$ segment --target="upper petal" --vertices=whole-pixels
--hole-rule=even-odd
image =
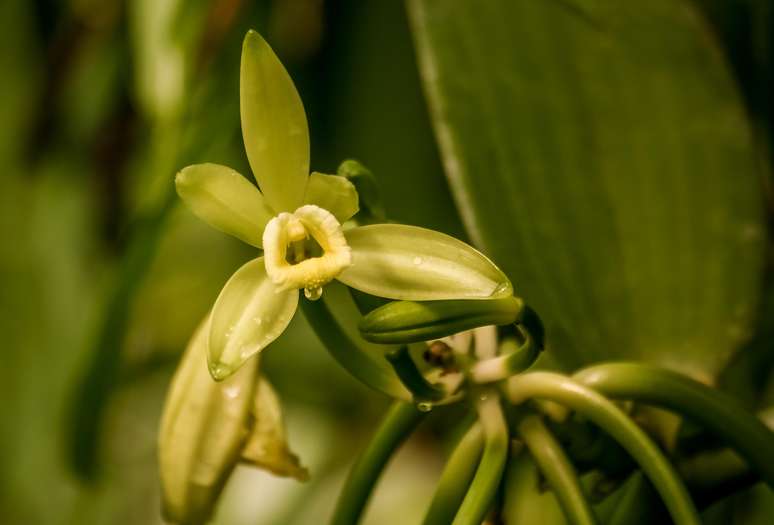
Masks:
[[[308,180],[304,199],[304,203],[315,205],[332,213],[341,225],[359,211],[358,193],[354,185],[344,177],[336,175],[327,175],[313,171]]]
[[[262,248],[262,236],[264,228],[273,215],[257,188],[235,170],[218,164],[205,163],[189,166],[180,171],[175,178],[177,192],[193,213],[212,226],[258,248]]]
[[[467,244],[450,236],[431,230],[413,226],[394,224],[376,224],[352,229],[344,232],[352,253],[352,264],[338,276],[338,280],[347,285],[373,295],[393,299],[411,300],[476,299],[495,297],[512,294],[512,287],[506,276],[485,256]]]
[[[241,62],[240,85],[240,107],[242,131],[246,151],[251,169],[269,205],[277,212],[294,210],[302,204],[309,168],[310,146],[307,120],[301,100],[289,75],[271,48],[257,32],[250,30],[244,39]]]
[[[244,362],[274,341],[286,328],[293,316],[297,307],[298,293],[296,289],[280,291],[267,276],[263,256],[245,264],[231,277],[222,290],[213,308],[209,340],[209,350],[208,359],[210,372],[216,380],[222,380],[236,371]]]

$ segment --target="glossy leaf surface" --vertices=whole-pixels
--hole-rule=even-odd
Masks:
[[[710,381],[748,334],[760,277],[764,232],[758,170],[750,131],[734,80],[693,5],[662,0],[646,3],[502,0],[474,4],[461,0],[410,0],[409,5],[421,69],[448,178],[471,237],[519,284],[519,291],[546,321],[549,347],[567,368],[615,357],[659,362]]]

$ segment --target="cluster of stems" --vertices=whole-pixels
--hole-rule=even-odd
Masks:
[[[474,416],[447,461],[423,520],[424,525],[478,525],[494,515],[509,523],[509,513],[530,502],[522,493],[525,485],[508,481],[526,462],[535,467],[541,481],[530,488],[535,492],[551,491],[567,523],[585,525],[600,523],[636,522],[639,508],[656,494],[674,523],[684,525],[700,524],[699,511],[713,501],[760,480],[774,488],[774,434],[761,418],[751,414],[730,396],[676,372],[644,363],[609,363],[590,366],[571,375],[530,369],[542,348],[542,331],[535,321],[523,323],[523,313],[515,317],[516,338],[506,338],[495,356],[490,349],[479,349],[435,363],[443,372],[418,366],[411,345],[387,345],[383,359],[363,352],[356,339],[341,327],[325,302],[305,303],[305,314],[335,359],[360,380],[397,399],[350,472],[338,499],[331,523],[335,525],[358,524],[384,468],[401,444],[416,430],[431,407],[457,402],[468,405]],[[680,457],[674,450],[666,451],[615,401],[631,401],[664,409],[691,420],[729,448]],[[587,431],[590,426],[611,446],[596,447],[599,457],[575,458],[571,441],[579,420]],[[619,472],[606,472],[604,454],[615,454]],[[705,468],[714,469],[710,483]],[[389,362],[393,375],[380,361]],[[443,374],[461,377],[454,382]]]

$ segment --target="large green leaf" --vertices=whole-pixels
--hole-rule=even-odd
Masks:
[[[615,357],[659,362],[710,380],[748,334],[760,279],[764,231],[758,171],[749,127],[734,81],[695,9],[688,1],[656,0],[650,2],[497,0],[475,3],[462,0],[409,0],[409,6],[423,78],[446,171],[471,237],[512,278],[516,288],[546,321],[550,350],[568,367]]]

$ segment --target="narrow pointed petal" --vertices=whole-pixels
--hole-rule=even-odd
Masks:
[[[178,194],[195,215],[215,228],[261,249],[263,229],[274,214],[265,201],[259,190],[239,173],[232,169],[221,165],[205,163],[186,167],[177,174],[175,181]]]
[[[336,175],[329,175],[313,172],[309,178],[304,199],[304,204],[312,204],[327,210],[335,216],[338,221],[342,224],[356,214],[359,210],[358,193],[354,185],[344,177]]]
[[[251,30],[247,34],[243,44],[240,79],[240,105],[242,132],[250,167],[269,205],[277,212],[292,211],[302,204],[309,171],[310,146],[307,120],[301,100],[289,75],[271,48],[257,32]]]
[[[298,293],[296,289],[280,291],[267,276],[263,256],[245,264],[231,277],[222,290],[213,308],[209,340],[209,348],[208,359],[210,372],[215,380],[222,380],[234,373],[242,364],[271,343],[284,331],[296,311],[298,300]]]
[[[376,224],[345,231],[345,236],[351,249],[352,264],[336,278],[345,284],[372,295],[393,299],[418,301],[456,299],[479,299],[506,296],[512,293],[511,283],[503,273],[487,258],[469,245],[452,237],[432,230],[411,226],[395,224]]]
[[[207,521],[226,480],[236,464],[248,435],[257,376],[258,359],[253,360],[225,381],[216,383],[207,371],[207,343],[209,328],[209,318],[196,331],[173,378],[167,396],[161,421],[159,437],[159,463],[165,519],[175,523],[203,523]]]
[[[309,475],[307,469],[301,465],[298,457],[290,451],[287,441],[286,432],[279,399],[272,385],[262,376],[255,392],[252,410],[255,422],[242,453],[243,460],[258,467],[266,469],[280,476],[292,477],[302,481],[308,480]]]

